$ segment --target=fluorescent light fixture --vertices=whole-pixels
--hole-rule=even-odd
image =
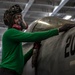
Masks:
[[[49,13],[49,15],[50,17],[52,13]]]
[[[73,16],[69,15],[66,15],[66,16],[62,18],[67,20],[71,18]]]
[[[71,19],[71,21],[75,21],[75,19]]]
[[[27,2],[25,7],[29,6],[28,5],[28,4]]]
[[[59,6],[55,6],[54,11],[53,9],[53,13],[58,7]]]

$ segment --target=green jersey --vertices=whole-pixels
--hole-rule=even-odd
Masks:
[[[23,32],[13,28],[11,28],[7,30],[6,31],[3,36],[2,41],[2,63],[1,61],[0,67],[8,68],[9,69],[14,70],[19,74],[21,74],[23,70],[24,64],[24,60],[26,62],[31,55],[32,54],[32,50],[31,50],[24,56],[23,57],[22,46],[22,42],[36,42],[41,41],[48,38],[58,34],[58,29],[54,29],[46,31],[38,32],[32,32],[34,33],[28,32]]]

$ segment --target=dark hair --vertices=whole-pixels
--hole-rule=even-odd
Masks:
[[[21,13],[22,10],[18,4],[15,5],[11,6],[13,7],[10,7],[9,11],[11,16],[12,15],[13,15],[17,13]]]
[[[13,16],[16,14],[21,13],[22,10],[18,4],[12,6],[7,10],[5,11],[3,19],[4,20],[4,24],[10,27],[12,26],[13,22]]]

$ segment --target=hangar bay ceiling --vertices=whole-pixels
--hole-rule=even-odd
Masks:
[[[24,20],[29,24],[33,21],[39,18],[41,18],[47,16],[57,16],[61,18],[64,18],[66,16],[70,17],[67,19],[74,21],[75,15],[75,0],[0,0],[0,27],[5,27],[4,23],[3,22],[3,17],[4,11],[10,7],[11,6],[15,4],[19,4],[23,10],[22,15],[23,13]]]
[[[74,21],[75,19],[75,0],[0,0],[0,41],[2,36],[2,35],[6,28],[7,28],[4,24],[3,19],[3,15],[6,9],[7,9],[11,6],[15,4],[19,4],[23,10],[22,12],[24,20],[26,21],[28,25],[35,20],[43,17],[50,16],[57,16],[57,17],[69,20]]]

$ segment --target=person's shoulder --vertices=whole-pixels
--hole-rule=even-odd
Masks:
[[[14,33],[14,34],[19,32],[19,30],[12,28],[8,29],[7,29],[4,34],[6,35],[10,35]]]
[[[20,31],[14,28],[11,28],[6,31],[7,32],[18,32]]]

